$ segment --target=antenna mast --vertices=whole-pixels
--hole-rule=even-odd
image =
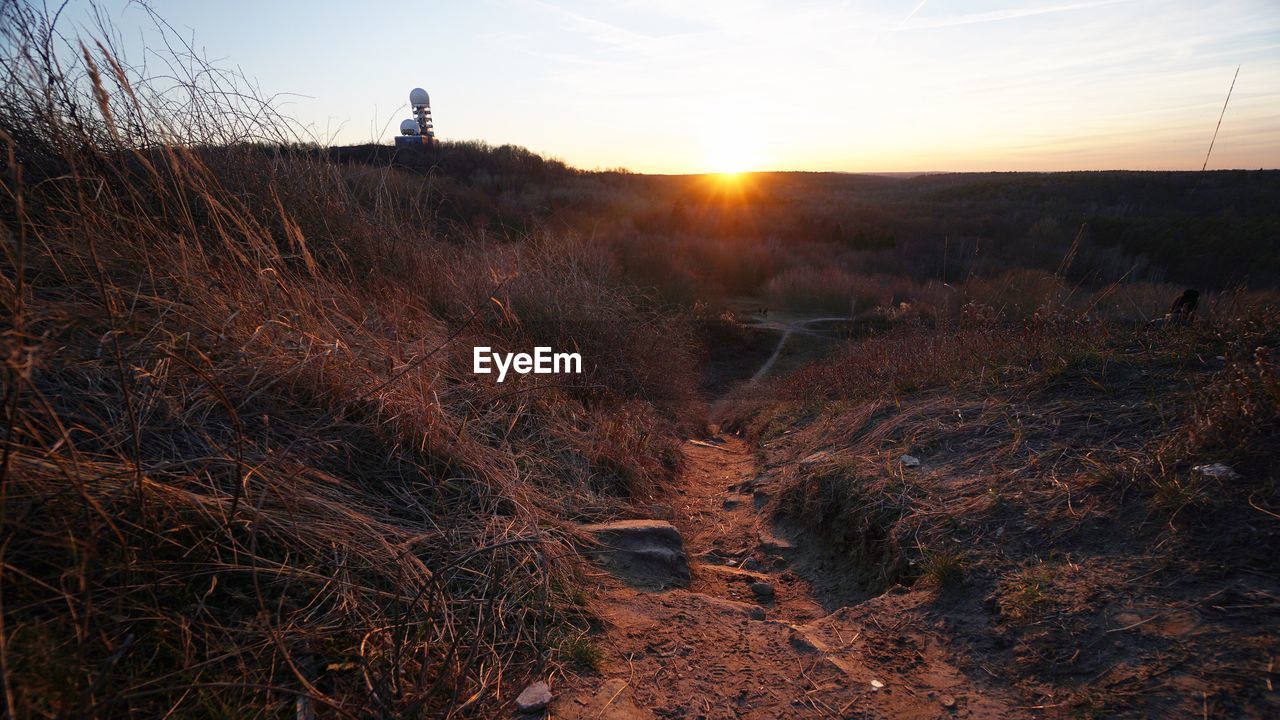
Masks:
[[[1213,148],[1219,130],[1236,81],[1238,77],[1240,66],[1238,65],[1234,75],[1216,127],[1211,140],[1211,143],[1204,162],[1202,166],[1202,172],[1207,168],[1207,164]]]

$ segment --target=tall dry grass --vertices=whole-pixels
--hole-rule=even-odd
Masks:
[[[906,320],[886,331],[849,341],[826,358],[764,383],[738,390],[722,408],[724,423],[759,443],[784,480],[775,509],[851,556],[868,589],[912,578],[908,558],[924,563],[917,524],[907,521],[917,508],[919,521],[936,512],[941,490],[911,487],[910,478],[945,479],[971,495],[956,507],[1029,480],[1051,477],[1056,493],[1067,487],[1082,497],[1139,498],[1161,522],[1178,523],[1226,545],[1251,531],[1259,549],[1275,542],[1276,440],[1280,435],[1279,298],[1265,291],[1208,294],[1194,320],[1137,322],[1126,312],[1153,293],[1151,288],[1115,286],[1059,306],[1044,306],[1027,321],[972,302],[954,322]],[[1195,469],[1213,463],[1227,464],[1238,474],[1218,478]],[[909,471],[897,459],[905,454],[920,455],[928,470]],[[1258,554],[1232,549],[1243,558]]]
[[[948,389],[963,393],[991,392],[1028,383],[1051,384],[1095,364],[1105,368],[1109,358],[1140,348],[1149,361],[1182,366],[1222,353],[1236,369],[1202,388],[1200,416],[1235,416],[1237,420],[1197,420],[1187,432],[1198,437],[1218,437],[1198,444],[1224,446],[1221,435],[1244,431],[1246,416],[1270,418],[1270,385],[1256,374],[1272,367],[1274,335],[1264,328],[1277,311],[1274,292],[1238,290],[1203,295],[1195,322],[1180,324],[1164,317],[1170,300],[1179,296],[1177,286],[1146,283],[1115,283],[1097,290],[1068,284],[1058,277],[1034,271],[1016,271],[994,278],[972,278],[959,286],[921,285],[902,307],[873,307],[864,317],[867,332],[836,347],[829,356],[764,384],[738,388],[724,405],[724,420],[759,437],[771,435],[799,416],[827,405],[876,401],[922,391]],[[1199,385],[1210,376],[1202,372],[1188,375]],[[855,287],[875,287],[877,279],[868,277]],[[1232,430],[1208,430],[1227,423]]]
[[[441,243],[426,233],[420,187],[391,169],[371,173],[271,149],[295,135],[237,76],[215,70],[179,44],[160,79],[147,82],[106,43],[66,42],[49,16],[17,0],[3,1],[0,111],[4,164],[0,188],[3,375],[0,476],[0,668],[7,717],[490,717],[511,698],[511,688],[546,668],[548,648],[580,621],[566,518],[608,515],[669,477],[680,462],[673,433],[694,386],[682,326],[618,284],[612,264],[588,244],[565,237],[518,243]],[[516,350],[536,340],[581,347],[589,373],[558,381],[483,382],[470,373],[470,348],[478,343]]]
[[[1065,312],[1024,322],[990,310],[934,328],[917,322],[851,343],[825,360],[750,388],[726,409],[729,424],[755,440],[770,472],[758,481],[770,498],[768,508],[809,548],[822,553],[822,575],[845,574],[868,596],[891,590],[896,615],[941,623],[947,634],[973,647],[964,663],[999,674],[1010,687],[1054,688],[1050,716],[1110,717],[1200,713],[1210,701],[1230,716],[1265,717],[1265,685],[1255,680],[1275,657],[1273,591],[1280,540],[1280,352],[1280,300],[1273,291],[1208,294],[1194,321],[1145,323],[1109,317],[1121,288],[1090,298],[1098,313]],[[1196,630],[1166,642],[1116,640],[1148,619],[1191,610]],[[1152,676],[1153,667],[1211,679],[1215,693],[1189,699],[1182,683]],[[1116,607],[1142,608],[1141,620],[1116,621]],[[885,600],[878,598],[862,610],[874,614]],[[1231,592],[1247,599],[1228,609]],[[1135,303],[1150,289],[1134,288]]]

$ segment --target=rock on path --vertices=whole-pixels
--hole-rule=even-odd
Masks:
[[[533,713],[540,712],[546,708],[553,698],[551,690],[548,684],[540,681],[527,686],[516,699],[517,710],[522,713]]]
[[[625,520],[615,522],[582,526],[580,529],[592,537],[596,544],[589,552],[618,577],[633,584],[658,588],[687,587],[690,580],[690,572],[681,534],[671,523],[659,520]]]

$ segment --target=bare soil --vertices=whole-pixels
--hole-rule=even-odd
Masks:
[[[598,671],[554,680],[558,693],[547,714],[556,718],[989,718],[1018,716],[1017,708],[990,676],[960,670],[945,634],[893,612],[898,598],[891,594],[849,607],[841,601],[862,599],[853,583],[835,582],[820,552],[789,542],[787,530],[773,525],[760,509],[767,501],[768,488],[754,487],[759,473],[750,448],[739,438],[718,434],[707,440],[690,440],[684,448],[689,462],[674,496],[670,519],[683,533],[692,571],[690,588],[655,592],[632,587],[600,570],[594,578],[602,587],[592,607],[605,626],[593,640],[603,655]],[[766,583],[774,589],[772,598],[752,592],[751,583]]]

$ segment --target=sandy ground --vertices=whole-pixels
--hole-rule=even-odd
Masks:
[[[674,523],[682,532],[693,572],[690,588],[655,592],[631,587],[601,571],[596,578],[602,587],[593,607],[607,627],[595,640],[605,656],[599,671],[560,680],[548,718],[993,718],[1026,715],[981,677],[967,676],[956,668],[942,635],[895,616],[893,595],[843,608],[825,589],[820,602],[811,584],[818,567],[804,548],[795,547],[757,511],[768,490],[751,491],[758,472],[748,446],[731,436],[715,436],[709,441],[691,440],[686,447],[688,465],[674,494]],[[766,582],[775,590],[772,599],[751,591],[751,582]]]

